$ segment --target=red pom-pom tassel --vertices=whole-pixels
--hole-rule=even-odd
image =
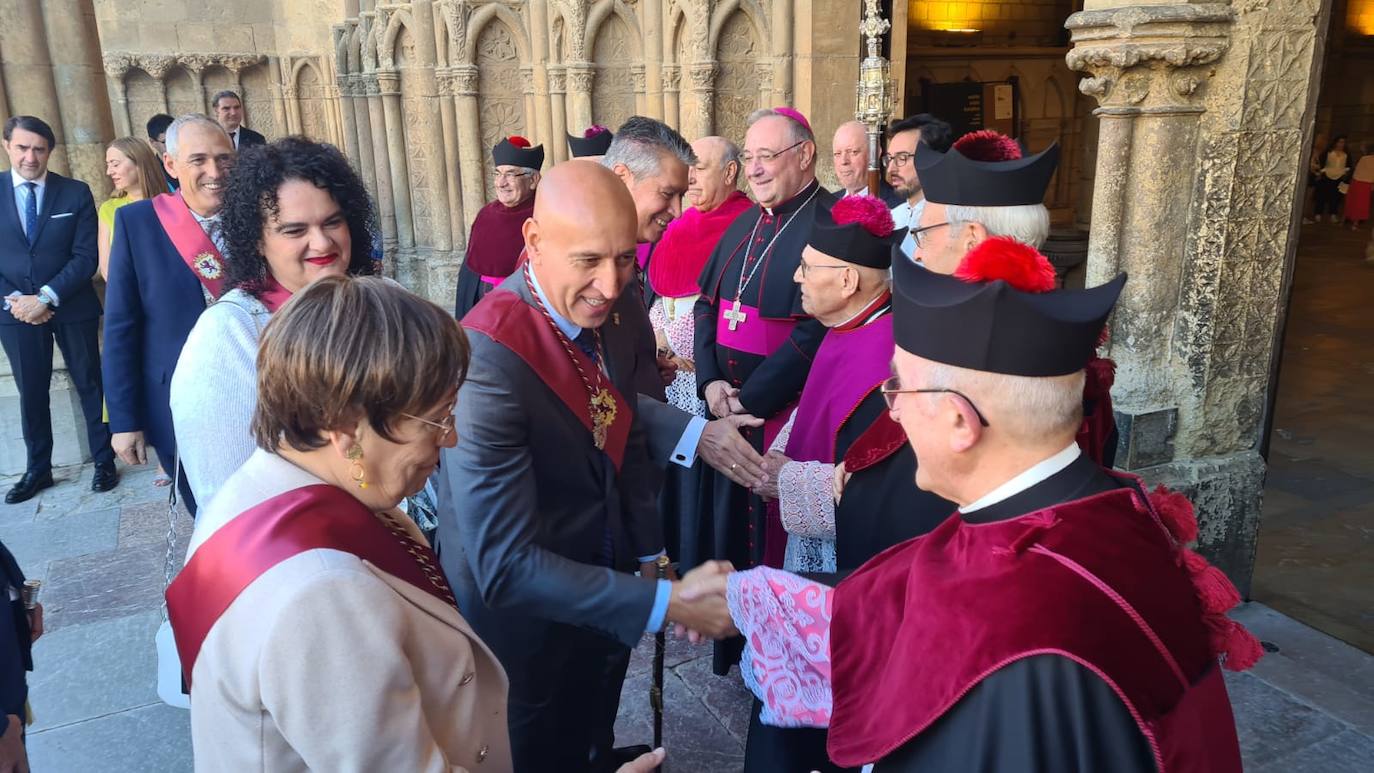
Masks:
[[[1189,544],[1196,540],[1198,535],[1198,528],[1193,505],[1184,495],[1159,486],[1149,495],[1150,501],[1163,524],[1178,543]]]
[[[521,148],[527,148],[531,146],[531,144],[529,140],[521,136],[513,135],[507,138],[507,140],[513,146]]]
[[[971,160],[987,162],[999,162],[1020,159],[1022,154],[1019,144],[1012,138],[993,130],[986,129],[962,135],[953,145],[953,149]]]
[[[895,226],[890,210],[882,200],[872,196],[864,195],[862,196],[848,196],[841,199],[832,206],[830,213],[832,219],[837,225],[858,224],[875,237],[885,238],[893,232]]]
[[[1008,237],[990,237],[974,247],[963,259],[954,273],[956,278],[973,283],[1002,280],[1021,292],[1046,292],[1054,289],[1056,284],[1054,269],[1046,257],[1033,247]]]

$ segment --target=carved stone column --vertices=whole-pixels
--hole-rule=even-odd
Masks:
[[[39,0],[17,0],[6,5],[3,57],[0,61],[9,101],[13,114],[31,114],[44,119],[54,128],[58,143],[50,157],[50,167],[61,175],[70,173],[56,83],[54,78],[52,57],[44,33],[43,9]]]
[[[357,162],[367,188],[372,195],[375,203],[378,194],[375,162],[367,93],[366,80],[363,75],[354,73],[344,76],[349,84],[349,89],[353,97],[355,128],[358,144]]]
[[[645,73],[644,106],[640,111],[649,117],[662,120],[664,116],[663,83],[664,37],[665,20],[664,16],[668,10],[668,2],[655,2],[643,8],[644,56],[643,68]]]
[[[635,114],[643,115],[647,113],[647,102],[646,67],[643,63],[631,66],[631,79],[635,102]]]
[[[104,173],[105,144],[114,133],[107,94],[103,81],[103,65],[100,59],[100,47],[91,0],[46,0],[43,4],[47,47],[56,54],[51,75],[57,91],[59,115],[49,117],[50,121],[61,124],[72,176],[90,181],[97,197],[110,189]]]
[[[466,227],[470,227],[473,219],[484,204],[485,182],[482,162],[484,150],[480,132],[478,99],[479,77],[478,68],[474,65],[460,65],[453,68],[455,103],[459,140],[459,163]]]
[[[663,111],[665,123],[681,130],[679,87],[679,79],[680,71],[677,64],[665,65],[662,70],[663,84]]]
[[[106,54],[103,59],[103,63],[107,78],[107,90],[110,96],[114,117],[120,136],[135,136],[128,108],[127,88],[125,77],[134,64],[133,56],[126,54]]]
[[[353,87],[347,75],[339,74],[337,78],[339,96],[338,103],[343,114],[342,127],[346,153],[356,164],[361,158],[358,134],[355,115]]]
[[[179,62],[191,78],[194,92],[198,97],[199,109],[203,112],[209,113],[207,96],[205,92],[203,80],[204,69],[212,63],[209,56],[202,54],[186,54],[178,57]]]
[[[532,66],[526,65],[520,67],[520,76],[521,88],[524,95],[524,105],[525,125],[522,130],[524,135],[531,139],[532,144],[538,144],[544,140],[538,133],[536,102],[536,97],[534,91],[534,75]]]
[[[138,65],[157,82],[159,91],[159,112],[169,113],[169,105],[167,95],[166,75],[174,64],[174,60],[171,56],[161,55],[151,55],[145,54],[138,57]]]
[[[443,138],[443,167],[449,211],[450,240],[454,249],[464,248],[466,239],[464,211],[459,170],[459,141],[455,102],[454,73],[452,68],[440,68],[435,70],[438,86],[441,123]]]
[[[288,83],[281,86],[281,99],[286,109],[287,123],[287,134],[304,134],[300,96],[294,83]]]
[[[435,18],[432,0],[413,0],[416,52],[420,92],[414,106],[425,106],[415,112],[415,138],[420,146],[413,149],[426,168],[412,180],[415,213],[426,215],[416,220],[427,227],[427,233],[416,233],[417,241],[432,247],[436,253],[448,253],[452,248],[453,242],[450,227],[450,211],[443,169],[444,138],[440,118],[431,107],[439,102],[436,72],[437,56]],[[425,293],[433,299],[452,296],[450,285],[456,285],[457,265],[446,266],[449,255],[434,255],[426,269]]]
[[[771,104],[778,105],[790,105],[794,103],[793,82],[793,60],[795,49],[793,33],[794,15],[794,0],[773,0],[771,21],[773,65],[774,74],[772,80],[773,88]],[[859,3],[855,3],[854,13],[857,19]]]
[[[687,69],[688,85],[694,96],[695,108],[694,115],[682,116],[683,134],[688,137],[699,137],[714,134],[714,99],[715,81],[719,67],[713,62],[692,63]]]
[[[410,195],[410,183],[406,151],[402,110],[399,71],[379,71],[376,75],[381,98],[385,126],[384,135],[386,140],[398,245],[401,249],[412,249],[416,245]]]
[[[568,88],[571,110],[570,122],[576,134],[592,124],[592,108],[591,101],[594,72],[593,66],[588,62],[579,62],[567,65]]]
[[[376,72],[363,76],[368,105],[368,114],[373,151],[375,174],[376,198],[386,251],[390,254],[399,241],[394,204],[388,136],[380,84]]]
[[[533,0],[529,3],[532,45],[532,88],[534,112],[527,115],[537,143],[542,142],[546,150],[546,161],[550,166],[558,160],[556,152],[557,146],[566,144],[562,131],[556,128],[553,120],[550,93],[548,62],[550,55],[547,0]]]
[[[1109,7],[1110,0],[1089,0],[1086,10],[1068,19],[1074,46],[1066,58],[1071,68],[1087,72],[1080,89],[1098,100],[1100,124],[1087,282],[1095,285],[1124,270],[1131,276],[1112,320],[1110,355],[1119,365],[1113,396],[1121,435],[1116,464],[1189,493],[1197,504],[1201,529],[1199,545],[1246,592],[1251,575],[1265,463],[1258,455],[1286,264],[1291,264],[1305,135],[1315,103],[1312,80],[1317,29],[1326,21],[1314,0],[1244,0],[1234,3]]]
[[[566,72],[563,66],[550,65],[548,69],[552,131],[549,148],[555,163],[567,160],[569,156],[569,151],[565,137],[569,129],[567,117]]]

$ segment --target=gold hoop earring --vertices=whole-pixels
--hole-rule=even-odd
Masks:
[[[360,445],[356,444],[351,447],[347,453],[346,458],[351,461],[350,472],[350,476],[360,489],[366,489],[368,485],[365,479],[365,471],[362,463],[363,451]]]

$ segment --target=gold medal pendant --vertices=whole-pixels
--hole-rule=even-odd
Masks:
[[[589,411],[593,425],[592,429],[594,443],[598,449],[604,450],[606,444],[609,428],[615,420],[617,412],[616,404],[612,395],[606,388],[602,387],[595,392],[589,402]]]

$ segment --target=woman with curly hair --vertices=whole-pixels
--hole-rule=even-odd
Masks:
[[[258,339],[271,316],[297,292],[321,276],[374,274],[372,257],[372,205],[362,182],[338,148],[301,137],[291,137],[243,151],[230,177],[222,211],[227,292],[202,314],[187,340],[171,382],[171,409],[181,462],[194,496],[207,503],[224,481],[254,452],[251,420],[256,403]]]

